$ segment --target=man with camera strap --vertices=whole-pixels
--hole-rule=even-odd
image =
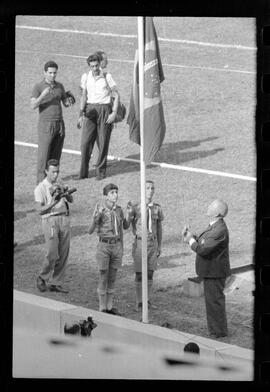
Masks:
[[[45,171],[46,175],[45,179],[36,186],[34,193],[36,205],[36,209],[42,219],[42,227],[45,239],[46,248],[47,248],[46,256],[43,262],[41,270],[37,279],[37,287],[42,292],[47,290],[65,293],[69,292],[61,287],[60,282],[63,276],[68,260],[70,245],[70,229],[69,208],[68,204],[73,202],[72,192],[76,190],[75,188],[69,191],[63,184],[57,182],[59,171],[59,164],[58,160],[52,159],[47,162]]]

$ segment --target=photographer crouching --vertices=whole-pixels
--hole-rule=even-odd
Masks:
[[[46,165],[45,171],[46,175],[45,179],[36,186],[34,193],[36,205],[36,209],[42,219],[42,226],[47,252],[41,270],[37,279],[37,288],[42,292],[47,290],[56,292],[69,293],[63,288],[60,283],[67,265],[70,246],[70,230],[69,203],[73,203],[73,198],[72,193],[76,191],[76,188],[69,189],[57,180],[59,173],[59,162],[55,159],[50,159]]]

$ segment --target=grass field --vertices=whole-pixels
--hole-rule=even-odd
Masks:
[[[160,48],[165,77],[162,87],[162,93],[167,130],[163,145],[155,161],[254,177],[256,173],[255,126],[256,82],[255,20],[242,18],[164,18],[154,18],[160,42]],[[159,325],[168,322],[178,329],[207,337],[203,298],[191,299],[182,295],[183,279],[194,274],[194,253],[179,240],[182,227],[187,221],[195,232],[207,225],[205,210],[213,198],[220,197],[228,201],[229,213],[226,219],[230,233],[230,248],[231,266],[252,263],[255,238],[256,185],[254,181],[162,168],[152,165],[145,174],[156,182],[156,199],[162,206],[165,213],[163,250],[155,280],[154,301],[159,310],[150,310],[150,322]],[[19,243],[14,254],[14,288],[97,309],[97,268],[95,262],[96,235],[90,236],[86,233],[94,205],[101,196],[103,186],[108,182],[115,182],[120,188],[119,204],[124,206],[128,200],[138,200],[140,196],[140,175],[138,163],[111,162],[108,169],[108,178],[97,183],[94,178],[76,182],[80,161],[80,156],[63,153],[61,161],[61,176],[69,186],[76,186],[75,202],[71,209],[72,237],[70,261],[65,283],[70,289],[69,295],[36,292],[35,281],[45,252],[40,220],[34,210],[33,190],[35,186],[37,149],[15,145],[14,240]],[[119,87],[122,100],[128,108],[131,87],[134,55],[136,46],[137,19],[133,17],[117,18],[93,17],[48,17],[18,16],[16,33],[15,141],[37,144],[37,112],[29,109],[32,86],[42,78],[43,64],[51,58],[59,64],[58,79],[79,98],[78,87],[81,75],[86,69],[86,56],[100,48],[108,52],[110,70]],[[243,280],[237,290],[227,296],[227,307],[230,335],[225,341],[244,347],[253,348],[252,323],[253,309],[252,284]],[[117,283],[117,306],[125,317],[139,319],[139,315],[134,311],[134,280],[131,256],[132,233],[128,231],[124,234],[125,252]],[[127,123],[118,123],[113,132],[109,151],[110,155],[140,159],[138,146],[129,141]],[[77,103],[73,108],[64,109],[66,136],[64,149],[80,150],[80,131],[75,127],[79,108]],[[46,29],[67,29],[65,33]]]

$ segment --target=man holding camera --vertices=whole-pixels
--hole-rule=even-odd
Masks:
[[[63,276],[68,260],[70,245],[70,229],[69,208],[68,203],[73,203],[73,198],[71,194],[77,189],[74,188],[69,190],[61,183],[57,182],[59,171],[59,161],[51,158],[46,165],[45,171],[46,175],[45,179],[36,186],[34,193],[36,205],[36,209],[42,219],[42,225],[47,251],[40,273],[37,279],[37,287],[42,292],[48,290],[58,292],[66,293],[69,292],[61,287],[60,282]]]

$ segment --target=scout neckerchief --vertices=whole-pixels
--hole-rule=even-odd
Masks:
[[[152,233],[152,221],[151,206],[152,208],[154,204],[152,203],[154,202],[149,202],[147,205],[147,211],[148,217],[147,221],[148,223],[148,227],[149,233]]]

